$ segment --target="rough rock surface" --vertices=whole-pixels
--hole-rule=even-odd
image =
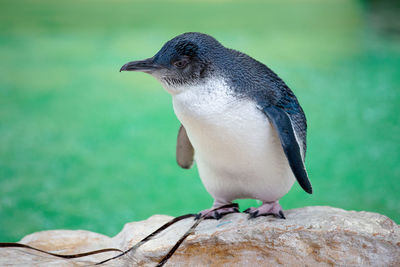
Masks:
[[[385,216],[376,213],[348,211],[330,207],[307,207],[285,211],[286,220],[269,217],[260,217],[249,220],[246,214],[230,214],[219,220],[203,220],[193,234],[186,239],[165,266],[336,266],[400,266],[400,226]],[[62,254],[72,254],[105,248],[117,248],[125,250],[171,219],[171,216],[155,215],[144,221],[128,223],[119,234],[112,238],[87,231],[75,231],[59,230],[34,233],[23,238],[20,242],[44,250]],[[193,223],[193,218],[189,218],[175,224],[138,249],[135,253],[128,253],[122,257],[108,262],[102,266],[155,266],[158,262]],[[0,266],[89,266],[118,254],[118,252],[109,252],[76,259],[62,259],[23,248],[0,248]]]

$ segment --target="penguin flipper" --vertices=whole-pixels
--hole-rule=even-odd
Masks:
[[[179,166],[185,169],[189,169],[193,166],[194,158],[194,149],[188,137],[185,129],[183,125],[181,125],[178,132],[176,151],[176,160]]]
[[[292,124],[291,120],[286,112],[282,109],[276,106],[269,105],[262,107],[262,110],[276,129],[282,146],[285,154],[288,160],[290,166],[298,182],[305,192],[312,194],[312,187],[307,174],[300,150],[300,147],[295,135]]]

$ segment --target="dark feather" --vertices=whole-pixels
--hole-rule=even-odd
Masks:
[[[301,156],[300,148],[295,136],[291,121],[287,113],[282,109],[276,106],[266,106],[262,107],[264,112],[267,116],[277,131],[285,154],[288,160],[290,166],[298,182],[303,189],[308,193],[312,194],[312,189],[304,164],[303,160]]]

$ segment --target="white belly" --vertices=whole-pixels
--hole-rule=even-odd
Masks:
[[[224,201],[230,201],[241,198],[251,198],[269,202],[277,200],[287,193],[293,184],[295,179],[285,156],[276,132],[265,115],[256,107],[255,103],[249,100],[235,98],[223,82],[212,81],[205,86],[187,88],[178,94],[173,95],[173,104],[176,115],[186,129],[189,138],[195,150],[195,158],[201,179],[208,192],[217,200]]]

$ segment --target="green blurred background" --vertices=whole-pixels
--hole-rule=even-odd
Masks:
[[[306,113],[309,123],[307,166],[315,193],[309,196],[297,185],[280,201],[284,209],[313,205],[328,205],[347,209],[380,212],[400,223],[400,16],[395,4],[385,1],[175,1],[4,1],[0,3],[0,241],[16,241],[30,232],[52,229],[84,229],[110,235],[117,234],[126,222],[145,219],[154,214],[182,215],[210,207],[212,200],[201,184],[196,168],[188,171],[179,168],[175,162],[175,141],[179,124],[172,110],[171,98],[153,78],[141,73],[118,73],[119,68],[128,61],[152,56],[168,39],[187,31],[198,31],[210,34],[227,46],[245,52],[268,65],[282,77],[297,95]],[[251,200],[239,201],[242,209],[258,204]]]

